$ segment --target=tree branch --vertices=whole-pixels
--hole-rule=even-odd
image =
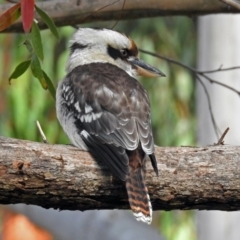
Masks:
[[[108,170],[102,166],[97,165],[88,152],[83,152],[72,146],[56,145],[45,144],[21,140],[0,137],[0,204],[21,203],[38,205],[47,208],[54,208],[74,210],[129,208],[125,187],[123,182],[111,176]],[[154,210],[189,209],[197,209],[240,210],[240,147],[219,145],[201,148],[193,147],[183,147],[173,148],[156,147],[156,156],[160,173],[157,178],[148,160],[146,167],[146,180]]]
[[[121,20],[142,18],[147,17],[151,17],[171,15],[198,15],[214,13],[236,13],[240,11],[235,8],[232,8],[218,0],[186,0],[182,1],[176,0],[151,0],[147,1],[141,0],[129,0],[125,2],[123,10],[122,8],[123,4],[123,0],[112,0],[96,1],[80,0],[82,1],[74,0],[54,0],[50,1],[46,1],[37,3],[38,6],[49,14],[57,26],[62,26],[73,25],[97,21]],[[19,21],[4,31],[7,32],[23,32],[21,22]],[[0,4],[0,15],[12,5],[13,4]],[[42,29],[46,29],[46,27],[41,20],[38,25]],[[35,19],[40,20],[37,14]]]

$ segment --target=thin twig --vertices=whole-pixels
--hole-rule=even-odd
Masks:
[[[206,71],[199,71],[198,69],[198,73],[200,73],[201,75],[201,73],[205,74],[219,72],[226,71],[235,70],[239,70],[240,68],[240,66],[231,67],[227,68],[222,68],[222,64],[218,69]]]
[[[79,21],[82,22],[84,20],[85,20],[90,16],[94,15],[94,13],[100,12],[102,10],[110,6],[115,4],[116,3],[120,1],[121,0],[117,0],[113,2],[102,7],[91,13],[90,13]]]
[[[205,74],[207,73],[214,73],[218,71],[228,71],[233,70],[240,69],[240,66],[236,66],[231,68],[221,68],[221,65],[219,69],[219,70],[201,71],[198,70],[182,63],[176,60],[174,60],[164,56],[141,49],[139,49],[140,52],[148,54],[167,61],[168,62],[182,67],[188,70],[197,75],[199,75],[206,79],[212,84],[216,84],[224,87],[238,94],[239,97],[240,95],[240,91],[239,91],[234,88],[230,86],[212,79]]]
[[[225,137],[229,130],[229,126],[224,132],[217,143],[213,145],[224,145],[224,141],[223,141]]]
[[[111,29],[115,29],[114,28],[117,24],[119,21],[119,19],[120,19],[122,14],[121,13],[123,12],[121,12],[119,16],[119,18],[115,23],[114,24],[111,28]],[[125,4],[126,0],[123,1],[122,10],[123,11]]]
[[[81,22],[86,19],[90,16],[95,15],[93,14],[101,11],[99,10],[103,10],[103,9],[115,4],[116,3],[120,1],[121,0],[117,0],[112,3],[108,4],[103,7],[100,8],[93,12],[88,14],[88,15],[84,17],[79,21]],[[78,25],[72,25],[73,28],[78,29],[79,28]],[[118,23],[118,19],[116,23],[113,27],[116,27],[114,26]],[[124,1],[123,8],[125,4],[125,0]]]
[[[240,66],[238,66],[227,68],[222,68],[222,66],[215,70],[205,71],[200,71],[196,69],[182,63],[176,60],[171,59],[167,57],[141,49],[139,49],[140,52],[159,58],[164,60],[168,62],[169,63],[177,65],[182,67],[188,70],[194,74],[195,74],[196,78],[200,83],[202,86],[207,97],[208,104],[211,120],[217,137],[218,139],[218,133],[220,133],[220,131],[217,126],[213,113],[211,103],[209,94],[206,87],[202,81],[200,77],[200,76],[208,81],[212,84],[216,84],[226,88],[238,94],[239,97],[240,95],[240,91],[239,91],[234,88],[223,83],[217,81],[213,79],[206,75],[207,74],[224,71],[228,71],[233,70],[240,69]]]
[[[240,96],[240,91],[239,91],[234,88],[230,86],[220,82],[212,79],[207,76],[204,74],[196,73],[200,75],[209,81],[210,83],[219,85],[224,87],[236,93]]]
[[[199,82],[202,86],[205,93],[207,97],[208,106],[210,114],[211,119],[215,133],[217,137],[218,139],[219,137],[220,131],[217,125],[214,117],[211,103],[210,96],[207,89],[205,85],[202,81],[200,77],[196,75],[196,77]]]
[[[239,10],[240,10],[240,5],[237,1],[231,0],[219,0],[219,1],[224,3],[230,6]]]
[[[37,127],[44,143],[49,143],[44,133],[38,120],[36,121]]]

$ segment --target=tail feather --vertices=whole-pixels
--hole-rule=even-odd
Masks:
[[[138,168],[134,170],[131,170],[127,177],[126,182],[126,187],[128,195],[130,206],[137,221],[142,221],[146,223],[151,224],[152,220],[152,208],[149,195],[148,196],[148,191],[145,182],[142,169],[141,167]]]

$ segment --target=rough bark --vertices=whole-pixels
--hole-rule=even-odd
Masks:
[[[141,0],[126,0],[123,9],[123,0],[106,0],[102,1],[76,0],[52,0],[54,1],[39,2],[37,5],[49,14],[56,24],[58,26],[75,25],[90,22],[114,20],[123,20],[150,17],[173,15],[186,15],[190,16],[214,13],[234,13],[239,12],[239,10],[226,4],[217,0],[147,0],[149,1]],[[4,31],[7,32],[22,32],[22,23],[19,21]],[[12,5],[13,4],[2,4],[0,7],[0,15]],[[46,27],[41,20],[38,25],[42,29],[46,28]],[[35,19],[40,20],[38,14]]]
[[[72,146],[60,145],[53,145],[0,137],[0,204],[21,203],[38,205],[47,208],[54,208],[74,210],[129,208],[124,183],[113,177],[105,167],[97,164],[91,157],[88,152],[84,152]],[[156,147],[156,154],[160,175],[156,177],[149,160],[146,165],[146,180],[154,210],[189,209],[215,209],[232,211],[240,209],[240,146],[208,146],[199,148],[191,147]]]

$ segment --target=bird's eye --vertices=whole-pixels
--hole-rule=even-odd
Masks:
[[[126,49],[121,49],[123,50],[120,50],[122,57],[128,57],[128,53]]]

